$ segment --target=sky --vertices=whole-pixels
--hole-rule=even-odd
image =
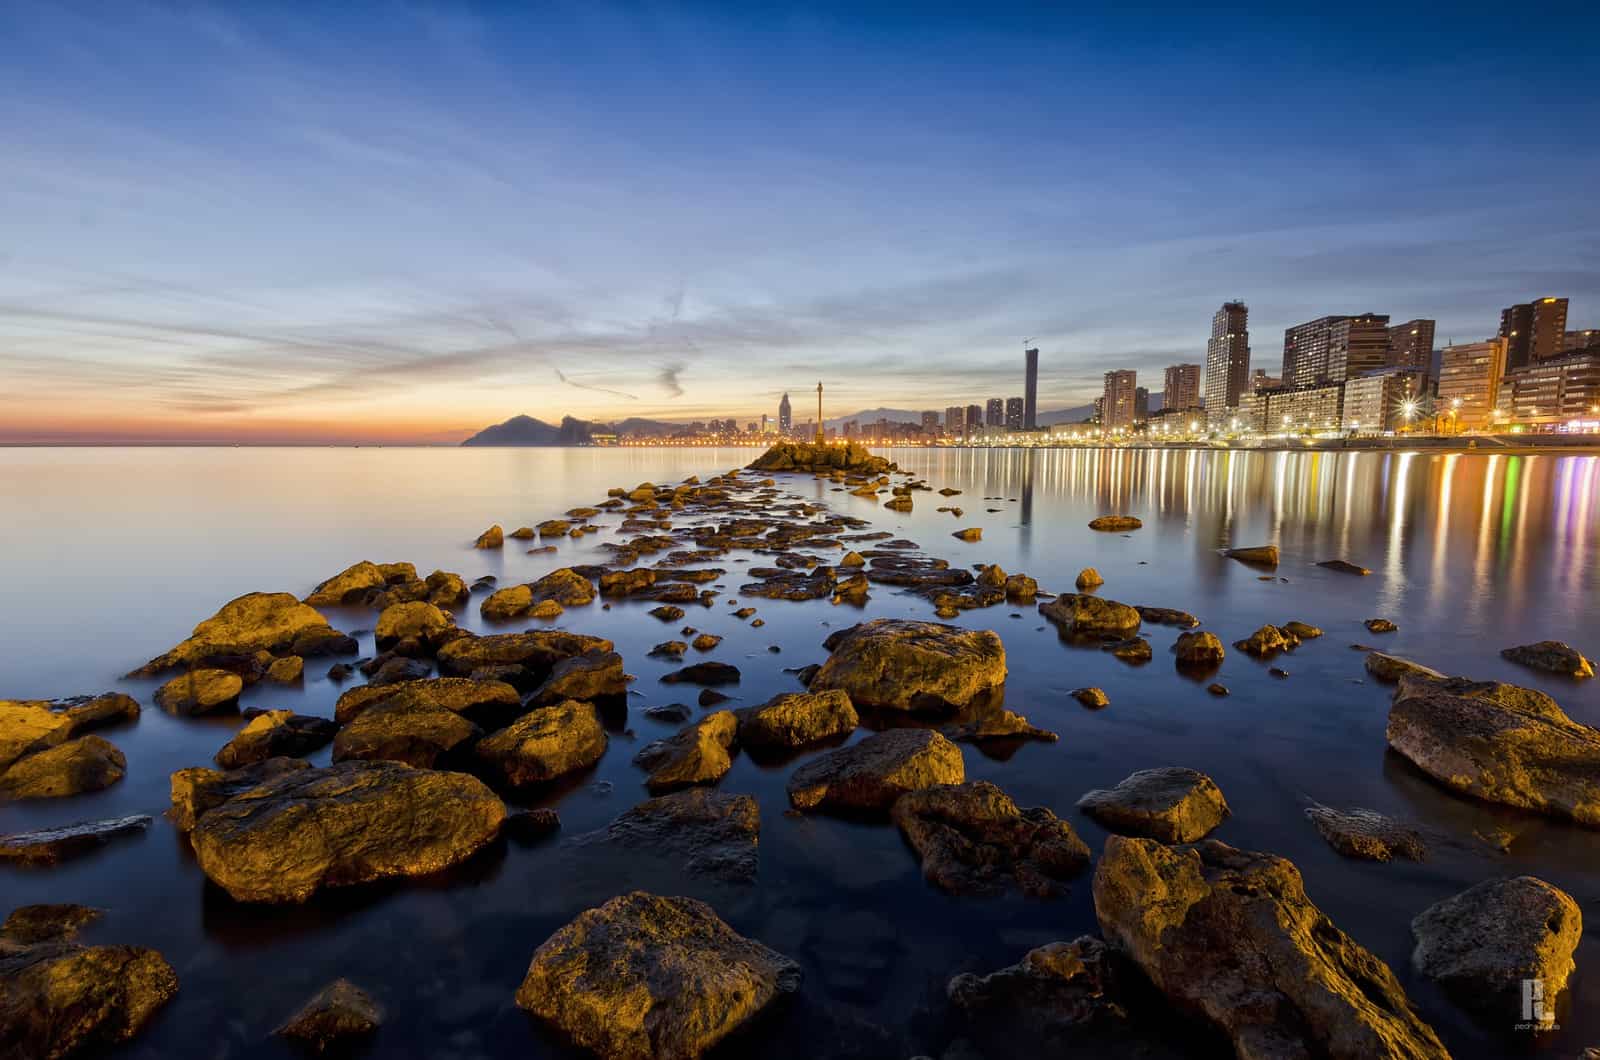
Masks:
[[[1041,348],[1041,409],[1086,404],[1109,368],[1133,368],[1154,392],[1166,364],[1201,361],[1213,311],[1226,299],[1248,302],[1255,368],[1278,369],[1284,327],[1332,312],[1437,318],[1439,343],[1493,335],[1501,306],[1551,294],[1571,299],[1570,328],[1600,327],[1600,84],[1593,74],[1600,15],[1583,6],[1499,5],[1487,11],[1341,5],[1320,16],[1285,16],[1269,7],[819,3],[237,4],[0,2],[0,442],[452,442],[520,412],[548,420],[775,415],[779,395],[826,383],[830,415],[867,407],[940,408],[1020,394],[1024,343]]]

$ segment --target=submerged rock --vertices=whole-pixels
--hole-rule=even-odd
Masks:
[[[903,711],[949,711],[985,701],[1003,687],[1007,672],[1004,646],[997,634],[936,623],[895,619],[876,619],[834,633],[824,642],[831,654],[808,685],[813,692],[844,690],[857,707]]]
[[[372,1036],[383,1022],[384,1011],[367,993],[348,980],[341,977],[324,987],[273,1033],[278,1036],[290,1039],[318,1054],[334,1049],[344,1049]]]
[[[581,1048],[612,1060],[646,1060],[699,1057],[777,1000],[798,990],[802,976],[798,964],[761,944],[738,935],[705,903],[689,898],[664,898],[636,890],[581,914],[546,940],[535,952],[515,999],[518,1006],[548,1023]]]
[[[200,816],[190,835],[200,869],[235,900],[250,902],[302,902],[321,888],[360,884],[388,878],[428,875],[464,861],[495,838],[506,813],[503,802],[480,781],[466,774],[414,769],[397,763],[347,762],[324,768],[288,772],[238,794]]]
[[[921,859],[924,877],[938,888],[954,894],[995,894],[1013,887],[1033,897],[1050,897],[1059,893],[1061,882],[1082,871],[1090,863],[1090,851],[1069,824],[1044,807],[1020,809],[1006,793],[987,780],[926,787],[906,793],[894,802],[890,816]]]
[[[762,704],[734,712],[738,722],[738,740],[742,746],[756,750],[790,750],[814,742],[848,734],[859,724],[859,718],[847,693],[836,689],[812,693],[789,693],[777,695]]]
[[[654,795],[694,785],[715,783],[731,769],[730,752],[739,724],[731,711],[724,710],[707,715],[696,724],[671,737],[648,744],[635,755],[633,762],[650,773],[645,785]]]
[[[178,993],[177,974],[157,950],[127,946],[84,947],[63,941],[50,941],[13,949],[0,946],[0,1043],[7,1055],[19,1058],[55,1058],[104,1050],[139,1034],[159,1009]]]
[[[81,905],[64,904],[37,904],[18,907],[10,912],[0,927],[0,940],[19,945],[32,945],[43,942],[65,940],[74,937],[80,928],[101,918],[105,912],[100,909]]]
[[[1317,566],[1337,572],[1359,576],[1366,576],[1372,573],[1370,569],[1339,559],[1320,561]]]
[[[102,790],[121,780],[126,773],[126,758],[120,750],[101,737],[91,734],[29,754],[12,763],[0,776],[0,800],[63,797]]]
[[[1283,631],[1300,640],[1305,640],[1318,638],[1324,635],[1323,630],[1315,625],[1295,620],[1287,622],[1281,627]]]
[[[661,681],[668,684],[691,683],[706,686],[716,686],[740,683],[741,673],[739,669],[731,664],[715,661],[701,661],[662,676]]]
[[[483,739],[476,747],[477,757],[507,785],[518,786],[547,782],[594,765],[606,751],[608,739],[594,706],[585,702],[568,701],[534,710],[505,728]]]
[[[1574,968],[1573,956],[1583,932],[1581,909],[1569,894],[1536,877],[1523,876],[1486,881],[1430,907],[1412,921],[1412,932],[1417,941],[1412,960],[1417,970],[1437,981],[1467,1007],[1509,1020],[1524,1005],[1524,984],[1530,980],[1542,981],[1544,1001],[1553,1017],[1555,1003]]]
[[[1533,690],[1495,682],[1475,683],[1459,678],[1442,681],[1410,675],[1402,677],[1389,713],[1386,737],[1390,746],[1437,781],[1452,789],[1484,800],[1515,806],[1600,829],[1600,731],[1572,721],[1550,697]]]
[[[171,808],[168,814],[180,832],[189,832],[200,816],[238,794],[284,774],[310,769],[310,764],[299,758],[274,758],[239,769],[226,772],[202,767],[194,767],[177,770],[170,777]]]
[[[1190,629],[1200,624],[1200,620],[1192,614],[1178,609],[1141,605],[1136,605],[1135,609],[1145,622],[1158,625],[1167,625]]]
[[[1095,710],[1102,709],[1110,705],[1110,700],[1106,694],[1101,688],[1092,686],[1075,689],[1070,693],[1083,707]]]
[[[1123,834],[1149,837],[1165,843],[1187,843],[1200,839],[1222,823],[1231,812],[1220,790],[1211,778],[1195,770],[1179,767],[1164,767],[1138,771],[1128,776],[1114,788],[1091,790],[1078,800],[1078,807],[1109,830]]]
[[[226,603],[216,614],[197,625],[189,638],[129,675],[133,677],[152,676],[174,668],[204,668],[211,662],[252,656],[263,650],[273,655],[294,654],[304,657],[355,652],[358,648],[354,640],[332,628],[320,613],[288,593],[250,593]]]
[[[1093,530],[1107,532],[1126,532],[1142,528],[1142,521],[1137,517],[1113,514],[1099,516],[1089,522],[1088,527]]]
[[[1059,738],[1057,733],[1033,725],[1023,716],[1003,707],[991,707],[980,712],[969,720],[957,725],[946,727],[944,731],[949,738],[959,742],[982,743],[998,740],[1034,739],[1046,742],[1056,742]]]
[[[116,837],[141,833],[150,825],[152,819],[147,815],[137,815],[105,820],[90,821],[36,831],[0,836],[0,862],[7,861],[31,865],[55,864],[102,847]]]
[[[1561,641],[1548,640],[1504,649],[1499,653],[1509,661],[1531,668],[1554,674],[1578,678],[1594,677],[1595,671],[1592,662],[1575,649]]]
[[[215,754],[215,762],[224,770],[235,769],[279,756],[296,757],[310,753],[328,744],[339,731],[339,723],[323,718],[297,714],[288,710],[274,710],[257,715]]]
[[[1209,631],[1184,632],[1179,635],[1173,649],[1179,666],[1198,668],[1219,666],[1225,657],[1225,650],[1221,640]]]
[[[1319,804],[1306,808],[1306,815],[1333,849],[1347,857],[1386,862],[1398,857],[1416,861],[1425,861],[1427,853],[1422,836],[1414,829],[1396,820],[1370,810],[1357,808],[1342,811]]]
[[[1367,630],[1372,633],[1392,633],[1398,631],[1398,626],[1391,620],[1384,618],[1370,618],[1363,623]]]
[[[1248,564],[1275,568],[1279,563],[1279,551],[1276,545],[1266,545],[1237,548],[1231,548],[1224,550],[1224,555]]]
[[[1131,606],[1097,596],[1080,594],[1063,594],[1055,599],[1038,605],[1039,612],[1058,627],[1062,634],[1068,636],[1101,636],[1132,637],[1139,629],[1142,620],[1138,611]]]
[[[796,809],[875,813],[886,813],[899,797],[910,791],[939,784],[960,784],[965,778],[961,749],[937,732],[919,729],[894,729],[867,737],[859,743],[832,750],[800,766],[791,777],[787,787],[790,801]]]
[[[581,847],[604,845],[680,862],[687,874],[738,883],[754,882],[757,874],[760,819],[757,801],[750,796],[723,793],[703,787],[693,787],[642,802],[619,816],[605,828],[573,838],[572,845]]]
[[[982,527],[970,527],[955,532],[951,535],[961,541],[970,543],[981,540],[982,534]]]
[[[1403,676],[1414,675],[1437,680],[1447,680],[1446,675],[1416,662],[1378,651],[1367,651],[1365,659],[1365,669],[1379,680],[1391,683],[1398,682]]]
[[[1299,871],[1289,861],[1272,855],[1241,851],[1214,840],[1171,848],[1153,840],[1111,836],[1096,870],[1093,887],[1096,914],[1107,942],[1132,958],[1152,983],[1182,1011],[1205,1020],[1227,1035],[1241,1057],[1323,1057],[1333,1060],[1446,1058],[1446,1048],[1414,1009],[1390,968],[1336,927],[1306,896]]]

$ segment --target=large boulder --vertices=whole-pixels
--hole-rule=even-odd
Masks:
[[[645,785],[655,795],[694,785],[715,783],[731,769],[730,750],[739,726],[733,712],[724,710],[707,715],[697,723],[668,738],[649,743],[636,754],[633,762],[650,773]]]
[[[60,700],[0,700],[0,773],[24,755],[58,745],[97,726],[139,718],[140,706],[132,697],[119,693]]]
[[[278,757],[226,772],[203,767],[193,767],[177,770],[170,776],[170,795],[171,807],[168,814],[180,832],[189,832],[200,816],[238,794],[284,774],[309,769],[310,764],[298,758]]]
[[[1572,721],[1549,696],[1537,691],[1497,682],[1472,682],[1458,678],[1441,681],[1411,674],[1401,678],[1388,716],[1387,737],[1390,746],[1444,786],[1481,799],[1532,810],[1600,829],[1600,731]]]
[[[1592,677],[1596,674],[1592,662],[1576,649],[1561,641],[1548,640],[1504,649],[1499,653],[1509,661],[1534,669],[1563,676],[1578,678]]]
[[[947,711],[990,700],[1003,686],[1007,675],[1005,647],[996,633],[930,622],[896,619],[877,619],[834,633],[824,643],[831,653],[809,685],[811,692],[845,691],[855,706],[894,711]]]
[[[1542,981],[1543,997],[1551,1012],[1574,967],[1573,956],[1583,932],[1581,908],[1570,895],[1542,880],[1528,875],[1514,878],[1485,881],[1432,906],[1411,921],[1416,943],[1412,961],[1419,971],[1440,983],[1465,1006],[1508,1020],[1521,1009],[1523,984],[1531,980]]]
[[[240,902],[302,902],[321,888],[360,884],[388,878],[427,875],[460,863],[494,840],[505,815],[504,803],[480,781],[465,774],[414,769],[397,763],[346,762],[323,768],[289,772],[242,792],[200,816],[190,833],[197,860],[207,877]]]
[[[1112,600],[1087,594],[1063,594],[1055,599],[1037,605],[1039,612],[1058,627],[1059,632],[1066,636],[1100,637],[1104,636],[1131,637],[1139,630],[1142,620],[1139,612],[1134,607]]]
[[[531,711],[508,726],[488,736],[477,744],[476,753],[481,762],[506,784],[516,786],[547,782],[591,766],[601,758],[607,746],[607,737],[594,705],[571,700]]]
[[[135,677],[152,676],[173,668],[203,668],[208,662],[248,656],[264,651],[274,655],[295,654],[303,657],[339,653],[354,653],[358,648],[353,639],[333,629],[319,612],[287,593],[250,593],[228,602],[216,614],[197,625],[189,638],[129,675]]]
[[[749,470],[769,472],[831,470],[855,472],[865,475],[879,475],[894,469],[895,465],[885,458],[874,455],[862,445],[852,442],[841,445],[828,444],[818,445],[790,442],[777,442],[748,466]]]
[[[121,780],[126,772],[126,758],[118,748],[101,737],[91,734],[32,753],[15,761],[0,774],[0,800],[64,797],[102,790]]]
[[[1187,843],[1200,839],[1221,824],[1231,812],[1218,786],[1204,773],[1181,767],[1163,767],[1136,771],[1111,789],[1094,789],[1080,798],[1077,807],[1112,832],[1148,837],[1167,843]]]
[[[1177,664],[1181,667],[1201,669],[1206,668],[1213,668],[1221,664],[1225,656],[1225,649],[1220,639],[1210,632],[1204,631],[1192,631],[1179,634],[1174,646]]]
[[[777,1000],[798,990],[802,974],[797,964],[758,942],[740,936],[705,903],[689,898],[660,897],[636,890],[581,914],[538,947],[516,996],[516,1004],[552,1026],[581,1048],[610,1060],[694,1060]]]
[[[1051,897],[1061,892],[1060,882],[1084,870],[1090,862],[1090,850],[1069,824],[1044,807],[1020,809],[1005,792],[987,780],[934,786],[908,792],[894,802],[890,816],[922,860],[924,878],[942,890],[957,894],[996,894],[1013,886],[1034,897]]]
[[[1131,957],[1155,986],[1183,1012],[1209,1022],[1229,1037],[1240,1057],[1323,1057],[1332,1060],[1448,1058],[1444,1045],[1417,1013],[1389,967],[1339,929],[1306,896],[1300,874],[1291,862],[1272,855],[1238,850],[1214,840],[1174,848],[1150,839],[1109,837],[1092,883],[1095,909],[1106,942]]]
[[[613,651],[591,651],[557,662],[550,674],[530,696],[528,702],[530,706],[546,706],[569,699],[592,702],[617,700],[626,695],[628,678],[620,655]]]
[[[859,719],[848,694],[841,690],[834,689],[825,691],[780,694],[759,705],[736,711],[739,744],[747,749],[774,751],[794,749],[813,742],[848,734],[856,728]]]
[[[334,737],[332,759],[336,762],[353,760],[401,762],[419,768],[438,768],[459,750],[468,749],[483,731],[461,713],[409,696],[402,696],[380,701],[360,713]]]
[[[236,706],[244,685],[243,680],[237,673],[223,669],[207,668],[192,671],[173,678],[161,686],[154,695],[156,703],[169,713],[177,715],[202,715]]]
[[[377,564],[368,561],[360,561],[319,584],[303,601],[309,606],[334,606],[362,603],[372,591],[384,589],[388,581],[383,571]]]
[[[921,729],[894,729],[870,736],[860,742],[830,751],[800,766],[791,777],[787,787],[790,803],[798,809],[882,814],[888,812],[898,798],[910,791],[942,784],[960,784],[965,780],[964,761],[960,748],[937,732]]]
[[[126,946],[81,946],[60,940],[13,948],[0,945],[0,1054],[22,1060],[61,1058],[82,1053],[97,1053],[134,1037],[147,1025],[156,1012],[178,993],[178,975],[156,950]]]
[[[513,686],[501,681],[453,677],[394,682],[390,684],[357,686],[342,693],[335,705],[335,719],[342,724],[348,724],[366,710],[382,702],[403,701],[414,706],[427,706],[467,715],[494,714],[517,710],[521,705],[521,696]]]
[[[217,765],[225,770],[236,769],[279,756],[297,757],[311,753],[332,741],[339,730],[338,722],[324,718],[297,714],[289,710],[272,710],[256,716],[214,755]]]
[[[551,629],[541,629],[523,632],[461,637],[439,648],[437,657],[441,672],[448,675],[471,676],[475,671],[492,667],[518,667],[536,682],[543,679],[559,661],[590,651],[614,651],[614,643],[604,638]]]
[[[644,801],[619,816],[605,828],[576,837],[570,842],[577,847],[606,846],[679,862],[686,873],[731,882],[750,883],[757,875],[760,822],[759,806],[753,797],[719,792],[705,787],[693,787]]]
[[[375,626],[375,645],[381,651],[387,651],[405,643],[414,643],[426,649],[435,650],[458,632],[451,618],[435,605],[424,600],[391,604],[383,609]]]

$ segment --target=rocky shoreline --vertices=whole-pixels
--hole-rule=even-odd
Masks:
[[[1125,604],[1099,594],[1106,579],[1085,569],[1071,592],[1044,592],[1030,576],[980,562],[964,566],[783,490],[771,474],[806,474],[901,513],[934,488],[855,446],[777,446],[746,469],[676,484],[627,486],[529,527],[485,529],[475,548],[559,549],[562,540],[602,533],[608,562],[562,567],[524,585],[362,560],[306,593],[251,593],[229,602],[133,675],[163,678],[153,702],[176,719],[236,715],[244,722],[214,757],[172,773],[170,825],[185,833],[202,873],[234,902],[279,905],[315,901],[323,891],[433,875],[472,859],[505,836],[544,836],[560,828],[557,810],[515,811],[509,797],[551,789],[615,753],[610,734],[627,724],[631,678],[612,640],[551,627],[569,610],[638,602],[675,628],[696,608],[720,608],[753,627],[780,601],[825,601],[855,617],[881,592],[916,600],[929,619],[859,617],[824,640],[825,660],[796,672],[796,690],[741,709],[717,709],[740,668],[712,657],[721,638],[684,626],[650,654],[685,661],[662,681],[693,690],[702,709],[650,715],[678,727],[632,755],[646,799],[603,828],[559,845],[574,858],[606,846],[666,858],[694,874],[738,886],[758,879],[761,813],[831,814],[897,832],[930,888],[967,900],[1013,892],[1044,902],[1087,887],[1102,936],[1059,941],[989,975],[949,980],[950,1056],[1169,1054],[1147,1020],[1174,1020],[1244,1056],[1445,1057],[1445,1046],[1387,966],[1313,905],[1292,862],[1206,837],[1236,813],[1214,780],[1179,763],[1151,762],[1113,787],[1082,792],[1078,810],[1114,834],[1098,852],[1047,807],[1020,807],[999,783],[968,778],[962,744],[988,747],[1056,737],[1005,706],[1006,646],[999,633],[940,621],[997,606],[1032,606],[1066,641],[1100,647],[1136,667],[1154,659],[1147,625],[1178,626],[1173,671],[1203,681],[1223,662],[1225,638],[1193,615],[1167,606]],[[544,940],[530,939],[531,962],[513,1003],[572,1043],[601,1057],[699,1056],[731,1037],[758,1043],[764,1014],[805,990],[798,961],[735,931],[710,904],[637,890],[599,903]],[[1600,732],[1572,721],[1549,695],[1512,685],[1450,677],[1394,655],[1367,650],[1367,671],[1394,683],[1387,744],[1444,789],[1585,828],[1600,828]],[[15,909],[0,936],[0,1043],[22,1055],[66,1056],[133,1038],[178,991],[177,972],[154,950],[72,942],[83,906]],[[1466,1011],[1504,1003],[1509,985],[1531,977],[1564,987],[1583,928],[1579,904],[1548,882],[1523,876],[1502,886],[1489,880],[1416,915],[1414,964]],[[120,693],[51,701],[0,701],[0,799],[56,798],[107,789],[141,766],[93,729],[138,721],[140,704]],[[358,984],[338,978],[283,1021],[278,1033],[320,1049],[382,1039],[383,1010]],[[1425,836],[1368,810],[1312,807],[1305,822],[1343,856],[1378,861],[1427,858]],[[0,862],[49,867],[152,826],[145,816],[0,837]],[[341,694],[332,719],[244,707],[256,689],[297,682],[315,660],[330,660],[328,676],[367,677]],[[786,809],[716,787],[740,754],[787,768]],[[1592,663],[1563,642],[1507,647],[1508,661],[1577,681],[1593,674]],[[1235,650],[1270,661],[1322,633],[1296,618],[1230,642]],[[368,659],[317,607],[360,608],[372,613],[376,653]],[[510,632],[473,633],[454,618],[475,601],[485,621],[536,625]],[[1278,548],[1261,544],[1227,553],[1261,572],[1277,570]],[[1089,525],[1106,533],[1139,533],[1139,520],[1108,512]],[[1071,693],[1088,709],[1116,709],[1098,688]],[[1485,944],[1465,955],[1449,943],[1468,929]],[[313,767],[302,757],[332,744],[332,765]],[[964,527],[952,549],[981,542],[981,527]],[[1396,627],[1381,615],[1367,623],[1374,636]]]

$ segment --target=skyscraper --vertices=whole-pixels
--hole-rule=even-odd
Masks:
[[[950,406],[945,409],[944,424],[946,436],[957,437],[962,434],[964,427],[964,410],[962,406]]]
[[[970,436],[980,433],[979,429],[984,425],[984,409],[976,404],[965,406],[964,425],[965,433]]]
[[[1133,418],[1135,425],[1147,422],[1149,418],[1149,390],[1145,387],[1140,386],[1135,388]]]
[[[1480,427],[1490,424],[1497,401],[1502,379],[1505,374],[1509,343],[1506,338],[1497,338],[1483,342],[1450,346],[1443,349],[1437,389],[1439,410],[1451,412],[1460,427]]]
[[[1237,408],[1246,389],[1249,374],[1250,358],[1247,306],[1241,302],[1227,302],[1214,314],[1211,335],[1206,347],[1204,405],[1209,419],[1219,421],[1226,417],[1228,410]]]
[[[778,409],[778,425],[779,433],[786,435],[790,433],[792,426],[792,411],[789,396],[785,391],[780,401]]]
[[[1037,404],[1038,348],[1027,348],[1025,352],[1025,389],[1022,428],[1029,430],[1036,429]]]
[[[1548,358],[1558,356],[1563,352],[1568,306],[1568,300],[1564,298],[1545,297],[1530,303],[1511,306],[1503,310],[1499,336],[1507,340],[1506,370],[1511,371]]]
[[[1170,411],[1179,411],[1201,407],[1201,366],[1194,364],[1180,364],[1167,367],[1164,374],[1164,386],[1163,409]]]
[[[1430,319],[1416,319],[1388,328],[1388,365],[1393,367],[1417,369],[1425,373],[1429,371],[1435,333],[1435,321]]]
[[[1131,428],[1135,420],[1136,410],[1136,372],[1132,370],[1116,370],[1104,373],[1102,424],[1106,429]]]
[[[1005,423],[1006,428],[1011,431],[1017,431],[1022,429],[1024,421],[1024,399],[1020,397],[1013,397],[1006,400]]]
[[[985,421],[986,425],[992,427],[1005,427],[1005,404],[1003,399],[994,398],[987,401]]]
[[[1342,382],[1356,375],[1385,366],[1389,358],[1389,317],[1382,314],[1365,313],[1357,315],[1330,315],[1285,329],[1283,358],[1283,385],[1293,387]]]

